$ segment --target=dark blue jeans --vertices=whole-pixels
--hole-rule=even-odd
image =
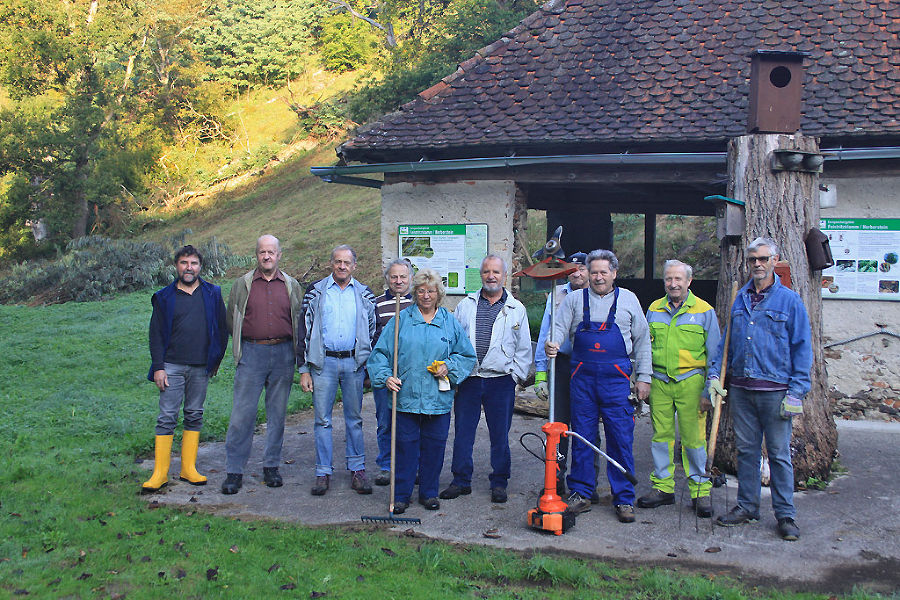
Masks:
[[[515,383],[511,375],[487,378],[472,376],[460,383],[454,404],[455,434],[451,469],[454,475],[452,483],[461,487],[471,487],[473,468],[473,447],[477,428],[483,408],[490,438],[490,459],[492,470],[489,478],[491,488],[506,488],[510,474],[511,464],[508,434],[510,429],[515,397]]]
[[[761,484],[760,469],[762,439],[765,434],[770,471],[770,485],[772,505],[776,518],[796,517],[793,501],[794,478],[790,444],[792,429],[792,419],[781,419],[780,407],[785,391],[754,391],[732,386],[728,398],[733,421],[737,448],[738,506],[755,517],[759,518]]]
[[[376,427],[376,437],[378,448],[378,454],[376,459],[376,463],[380,470],[391,470],[390,444],[391,434],[391,424],[392,392],[386,388],[377,388],[373,387],[372,391],[375,405]]]
[[[446,445],[449,431],[450,412],[436,415],[401,412],[397,411],[396,450],[395,501],[409,503],[418,473],[420,499],[425,500],[438,497],[439,479],[443,464]]]

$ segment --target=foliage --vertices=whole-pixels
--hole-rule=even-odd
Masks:
[[[363,68],[372,65],[379,57],[384,48],[380,43],[379,35],[369,26],[361,23],[350,15],[339,13],[320,20],[316,35],[317,49],[323,66],[332,71],[342,71]]]
[[[525,0],[506,3],[495,0],[431,0],[433,1],[385,3],[382,20],[395,22],[392,29],[402,32],[382,67],[383,77],[372,77],[360,83],[349,100],[349,115],[354,121],[362,122],[394,109],[455,70],[458,64],[474,55],[476,51],[498,39],[539,6],[537,2]]]
[[[198,50],[207,64],[211,67],[210,78],[236,88],[282,83],[309,67],[313,29],[325,11],[324,3],[313,0],[257,0],[250,2],[243,0],[222,0],[212,4],[206,12],[205,21],[197,30],[194,36]]]
[[[39,224],[51,247],[104,228],[103,217],[109,207],[118,206],[128,212],[130,199],[144,190],[147,178],[152,175],[162,142],[174,131],[189,129],[198,107],[209,103],[201,93],[190,92],[203,68],[195,63],[179,27],[191,17],[190,7],[171,0],[154,6],[153,11],[138,2],[72,3],[63,1],[11,0],[0,5],[0,83],[9,95],[11,104],[0,113],[0,175],[16,174],[18,184],[6,188],[0,200],[5,206],[3,218],[16,232],[16,238],[4,246],[3,254],[20,255],[24,241],[20,233],[30,222]]]
[[[158,394],[146,377],[148,362],[146,329],[151,309],[147,293],[136,293],[105,302],[36,307],[0,306],[0,322],[6,349],[0,356],[0,452],[7,459],[0,473],[0,497],[4,518],[0,520],[0,588],[5,597],[154,599],[159,597],[234,598],[305,597],[350,598],[389,597],[410,598],[444,597],[449,598],[728,598],[825,598],[819,595],[746,588],[721,575],[687,575],[666,570],[623,568],[599,561],[541,552],[517,553],[481,546],[466,547],[386,532],[223,517],[199,511],[149,503],[134,492],[149,472],[135,464],[151,453]],[[207,389],[202,440],[222,440],[227,429],[234,365],[227,357]],[[289,411],[310,407],[310,395],[293,389]],[[852,598],[872,597],[858,591]]]
[[[118,292],[131,291],[169,283],[174,275],[171,259],[173,248],[165,248],[158,243],[115,240],[98,236],[90,236],[73,240],[67,244],[67,253],[53,261],[33,262],[27,261],[13,267],[9,275],[0,280],[0,303],[25,302],[33,299],[46,304],[73,301],[81,302],[97,300]],[[227,246],[213,238],[206,243],[199,245],[198,249],[204,257],[203,274],[208,277],[222,276],[230,266],[248,264],[246,259],[233,256]]]

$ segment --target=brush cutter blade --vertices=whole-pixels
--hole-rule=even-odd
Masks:
[[[392,516],[361,516],[361,522],[383,523],[390,524],[421,524],[421,519],[417,518],[412,518]]]

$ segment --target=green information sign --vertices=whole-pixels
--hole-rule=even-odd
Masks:
[[[841,299],[900,300],[900,265],[897,260],[900,255],[900,218],[864,219],[829,218],[821,220],[820,228],[828,237],[835,265],[822,271],[822,298]]]
[[[415,225],[399,225],[398,230],[399,256],[410,260],[417,269],[432,268],[440,274],[448,294],[460,295],[476,291],[481,288],[480,269],[481,261],[487,253],[488,243],[488,226],[484,222],[475,224]]]

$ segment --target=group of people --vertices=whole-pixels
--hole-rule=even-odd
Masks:
[[[433,511],[445,500],[472,493],[473,449],[477,427],[483,411],[490,438],[490,498],[494,503],[506,503],[511,461],[508,439],[517,385],[524,385],[534,363],[536,395],[548,398],[548,361],[555,361],[554,398],[555,417],[584,439],[600,441],[600,421],[609,456],[633,473],[634,399],[649,402],[652,425],[650,492],[636,499],[634,486],[616,467],[606,467],[616,517],[625,524],[635,521],[635,506],[648,509],[674,504],[676,421],[692,507],[699,517],[712,518],[706,450],[706,413],[713,397],[728,398],[735,429],[739,488],[736,506],[715,520],[723,527],[759,520],[761,447],[764,435],[771,468],[772,501],[780,535],[788,541],[799,537],[792,497],[794,483],[790,452],[791,418],[802,413],[802,401],[810,386],[811,351],[809,318],[799,296],[780,283],[774,272],[779,253],[775,241],[758,237],[746,249],[751,277],[731,306],[727,372],[730,396],[721,379],[724,343],[713,306],[691,293],[692,267],[675,259],[664,263],[664,295],[644,312],[635,294],[616,285],[618,258],[609,250],[573,254],[568,260],[576,269],[548,300],[534,357],[526,309],[503,285],[509,274],[505,260],[491,253],[480,263],[481,289],[463,298],[453,313],[441,306],[446,292],[440,275],[432,269],[415,270],[405,258],[392,261],[384,272],[386,288],[379,297],[352,276],[358,264],[355,250],[344,244],[331,251],[331,274],[301,291],[298,281],[277,268],[282,253],[278,238],[265,234],[256,242],[257,267],[234,282],[226,308],[220,288],[201,279],[202,255],[190,245],[175,253],[176,281],[153,295],[150,328],[151,369],[148,377],[160,390],[154,471],[142,490],[154,493],[167,483],[174,428],[183,402],[184,428],[180,479],[201,486],[207,481],[195,468],[206,386],[219,367],[230,333],[236,365],[232,411],[226,438],[226,477],[220,491],[232,495],[240,490],[249,455],[260,395],[265,388],[266,432],[262,479],[269,488],[284,485],[279,472],[287,402],[296,367],[302,390],[312,393],[315,416],[315,481],[310,493],[319,497],[329,491],[333,470],[332,410],[340,386],[346,437],[345,458],[352,489],[361,494],[373,493],[366,471],[361,408],[365,375],[371,380],[376,410],[378,455],[375,485],[388,485],[392,475],[391,441],[394,437],[395,514],[406,512],[418,484],[418,503]],[[564,437],[559,447],[557,490],[573,513],[585,512],[598,502],[597,479],[600,463],[590,446]],[[452,409],[454,428],[450,484],[439,491]],[[395,431],[390,428],[396,399]]]

